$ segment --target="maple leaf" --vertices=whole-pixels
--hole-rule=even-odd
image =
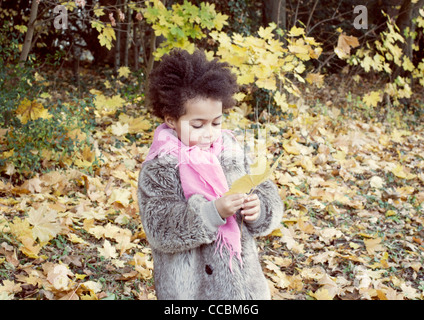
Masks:
[[[347,58],[350,54],[351,48],[359,47],[359,43],[357,38],[353,36],[346,36],[345,34],[341,33],[339,36],[337,46],[334,51],[340,59],[342,59]]]
[[[320,88],[323,86],[324,79],[324,75],[316,73],[308,73],[305,79],[308,83],[316,85],[319,89]]]
[[[33,225],[32,232],[35,239],[39,239],[41,243],[44,243],[55,237],[61,230],[61,227],[57,221],[58,217],[57,212],[53,210],[49,210],[47,206],[43,205],[38,209],[31,208],[28,214],[28,218],[27,219],[30,224]]]
[[[367,252],[371,255],[374,255],[376,251],[383,251],[384,249],[382,245],[380,244],[382,240],[381,238],[377,238],[373,239],[364,239],[364,241],[366,248]]]
[[[317,292],[312,293],[312,292],[308,294],[317,300],[333,300],[334,296],[335,295],[330,294],[329,290],[325,288],[321,288],[316,291]]]
[[[410,179],[414,179],[416,176],[416,175],[411,173],[404,167],[400,164],[397,164],[391,171],[394,175],[400,178],[410,180]]]
[[[111,115],[115,113],[117,109],[122,108],[126,101],[122,98],[119,94],[109,98],[104,96],[103,94],[99,94],[95,96],[94,104],[98,112],[103,116]]]
[[[142,117],[134,118],[123,113],[119,115],[119,121],[124,124],[128,124],[128,131],[130,134],[134,134],[149,130],[150,129],[152,125],[150,121]]]
[[[222,26],[228,25],[228,15],[223,14],[219,13],[217,13],[213,22],[215,24],[215,28],[218,30],[220,30],[224,27]]]
[[[122,189],[115,189],[113,190],[108,202],[111,203],[112,203],[116,202],[121,204],[124,206],[128,206],[131,197],[131,193],[128,189],[124,189],[120,188]]]
[[[289,36],[294,37],[302,35],[306,34],[305,33],[305,32],[304,28],[298,28],[300,27],[293,26],[289,32]]]
[[[47,109],[44,109],[43,105],[35,100],[31,101],[26,98],[25,98],[16,109],[16,113],[18,117],[23,124],[25,124],[29,121],[34,120],[36,120],[40,118],[47,119],[51,118],[52,116],[53,115],[49,114]]]
[[[44,267],[47,272],[47,280],[53,285],[54,289],[59,290],[67,290],[72,283],[70,278],[69,277],[69,276],[73,276],[73,273],[68,269],[66,265],[62,264],[48,264],[48,265]]]
[[[116,136],[122,136],[128,133],[129,125],[127,124],[123,124],[123,126],[120,122],[116,122],[118,123],[111,125],[111,132]]]
[[[105,239],[104,242],[103,247],[101,248],[97,248],[100,255],[104,257],[105,259],[116,258],[118,255],[114,246],[113,247],[109,241]]]
[[[370,180],[370,186],[377,189],[381,189],[382,188],[384,184],[384,180],[380,177],[377,176],[373,176]]]
[[[270,24],[270,26],[266,28],[260,27],[258,33],[259,36],[264,39],[272,39],[274,35],[273,36],[273,31],[276,27],[276,24],[274,23],[272,24]]]
[[[373,91],[368,94],[366,94],[363,98],[363,102],[369,107],[375,107],[379,104],[378,103],[382,101],[382,96],[380,92],[378,91]]]
[[[118,68],[118,77],[122,77],[127,78],[131,72],[129,68],[125,66]]]
[[[13,295],[22,291],[22,288],[20,284],[17,284],[13,281],[7,280],[3,280],[3,284],[1,285],[0,286],[0,293],[4,292],[9,294],[12,295]]]
[[[282,153],[274,163],[272,167],[268,167],[267,163],[260,160],[252,165],[255,173],[263,172],[259,174],[247,174],[233,182],[229,191],[227,191],[225,195],[240,193],[250,193],[253,188],[267,180],[275,169],[277,167],[278,163],[282,156]],[[259,163],[263,163],[261,167],[258,166]]]

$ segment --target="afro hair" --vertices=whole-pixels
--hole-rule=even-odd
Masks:
[[[209,61],[203,51],[197,50],[192,54],[180,49],[175,49],[163,57],[161,62],[152,72],[149,77],[149,84],[147,94],[147,100],[154,115],[163,119],[166,115],[177,119],[185,114],[185,106],[187,101],[197,98],[208,98],[221,101],[224,109],[232,108],[235,104],[234,95],[238,90],[237,79],[235,75],[231,72],[229,64],[224,62],[220,62],[216,59]]]

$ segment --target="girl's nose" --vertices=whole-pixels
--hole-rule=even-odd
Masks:
[[[204,138],[209,138],[209,140],[212,136],[212,124],[211,126],[210,124],[206,126],[204,133]]]

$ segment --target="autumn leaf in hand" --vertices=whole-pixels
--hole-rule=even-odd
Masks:
[[[239,180],[234,181],[229,191],[225,195],[235,194],[240,193],[250,193],[252,189],[253,189],[260,184],[267,180],[275,169],[282,155],[281,154],[277,160],[274,163],[272,167],[268,166],[265,156],[259,158],[257,162],[251,166],[251,170],[252,174],[247,174],[238,179]]]

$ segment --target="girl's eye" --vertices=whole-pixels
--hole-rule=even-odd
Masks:
[[[199,125],[195,124],[197,125],[192,124],[191,126],[196,129],[199,129],[203,127],[202,123],[201,125]],[[221,121],[220,123],[212,123],[213,126],[219,126],[221,125]]]

